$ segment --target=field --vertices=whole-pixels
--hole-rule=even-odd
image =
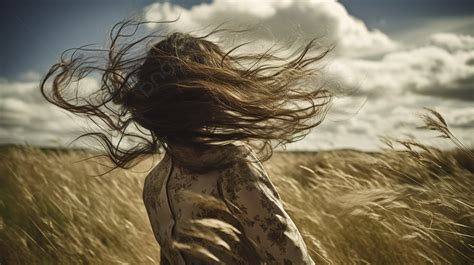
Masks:
[[[474,264],[474,174],[474,160],[471,151],[460,148],[444,151],[411,141],[398,141],[405,148],[401,150],[388,149],[382,152],[367,153],[350,150],[340,150],[310,153],[298,152],[278,152],[264,165],[281,195],[287,210],[300,229],[315,261],[319,264]],[[11,146],[0,149],[0,264],[158,264],[160,250],[152,234],[141,198],[144,177],[151,166],[159,160],[159,156],[149,159],[130,171],[118,170],[106,175],[96,176],[105,169],[93,160],[83,160],[92,154],[79,150],[53,150],[22,146]],[[388,147],[398,143],[393,140],[386,143]]]

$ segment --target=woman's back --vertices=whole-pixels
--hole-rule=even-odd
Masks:
[[[255,159],[255,163],[241,158],[222,170],[214,170],[201,174],[193,172],[175,164],[169,156],[165,155],[161,162],[150,172],[146,179],[143,194],[145,204],[155,236],[161,247],[162,264],[209,264],[210,256],[204,257],[204,253],[194,247],[201,247],[225,264],[259,264],[265,262],[273,264],[313,264],[307,253],[305,244],[293,222],[284,210],[277,192],[261,164],[249,147],[242,145],[237,146],[232,144],[213,148],[197,159],[204,164],[229,153],[237,155],[244,154],[243,158]],[[213,242],[191,227],[192,220],[208,218],[221,221],[234,226],[228,233],[213,228],[212,232],[225,242],[218,244],[218,239]],[[190,197],[181,196],[187,192],[193,192],[197,196],[194,200]],[[198,198],[205,198],[216,203],[205,203]],[[201,227],[195,224],[195,229]],[[173,242],[179,243],[173,246]]]
[[[186,253],[186,251],[178,251],[172,246],[173,241],[181,243],[191,243],[189,239],[182,233],[178,233],[183,229],[189,228],[191,219],[211,218],[225,221],[234,225],[239,225],[234,218],[224,211],[220,211],[210,207],[205,207],[196,200],[192,201],[186,199],[183,195],[187,191],[200,195],[209,200],[209,196],[221,200],[219,189],[218,191],[219,171],[213,170],[202,174],[196,173],[174,163],[169,155],[165,154],[162,160],[150,173],[146,178],[143,193],[144,201],[155,236],[161,247],[161,253],[162,263],[166,264],[166,260],[172,264],[192,264],[191,259]],[[244,249],[246,245],[238,244],[229,238],[226,241],[232,249],[233,253],[237,252],[243,255],[242,257],[249,257],[256,255],[251,253],[252,249]],[[194,157],[190,157],[190,159],[199,159],[199,161],[204,163],[220,156],[224,151],[216,149],[211,152],[206,156],[198,158]],[[214,249],[214,255],[222,259],[227,257],[227,264],[236,263],[225,252]],[[236,151],[237,146],[231,145],[234,147],[232,151]],[[196,238],[193,238],[194,242],[198,243]],[[227,146],[226,152],[230,151]],[[222,237],[226,235],[218,235]]]

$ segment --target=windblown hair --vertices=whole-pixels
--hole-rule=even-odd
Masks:
[[[197,37],[190,34],[177,32],[168,35],[146,34],[137,38],[136,34],[144,24],[157,22],[139,22],[127,20],[117,23],[112,29],[110,35],[110,46],[106,49],[91,49],[86,46],[64,51],[60,61],[52,66],[41,82],[41,92],[48,101],[72,113],[89,118],[101,127],[99,131],[85,133],[80,137],[91,136],[99,140],[115,167],[130,168],[147,155],[170,150],[169,146],[175,144],[200,148],[222,144],[238,140],[246,142],[256,149],[260,160],[270,159],[274,147],[300,140],[306,136],[312,128],[321,123],[331,100],[331,93],[317,82],[319,72],[313,65],[325,56],[331,48],[320,48],[314,39],[287,56],[277,56],[271,48],[260,53],[235,53],[244,44],[240,44],[225,52],[218,44],[207,40],[210,36],[227,30],[216,28],[206,35]],[[73,86],[88,75],[101,76],[99,89],[88,92],[81,86]]]

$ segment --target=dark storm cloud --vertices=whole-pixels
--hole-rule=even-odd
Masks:
[[[474,101],[474,74],[464,78],[460,78],[452,81],[448,84],[442,85],[438,85],[434,84],[427,88],[422,90],[414,90],[414,92],[419,94],[426,95],[434,96],[447,99],[453,99],[467,101]]]
[[[350,58],[340,58],[336,59],[330,70],[343,83],[345,87],[354,88],[358,95],[364,95],[370,98],[385,98],[403,94],[408,95],[416,94],[450,100],[474,101],[474,67],[470,62],[474,56],[474,37],[464,35],[443,33],[433,35],[422,45],[418,47],[406,48],[391,52],[378,59]]]

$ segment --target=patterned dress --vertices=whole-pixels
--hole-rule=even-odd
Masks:
[[[144,186],[143,198],[154,234],[161,248],[161,264],[286,264],[314,264],[300,233],[292,220],[283,207],[279,194],[270,180],[265,170],[250,147],[245,144],[234,143],[223,146],[217,146],[203,152],[183,151],[182,154],[199,163],[208,163],[227,157],[237,158],[224,169],[201,173],[197,173],[177,164],[167,153],[156,167],[147,175]]]

